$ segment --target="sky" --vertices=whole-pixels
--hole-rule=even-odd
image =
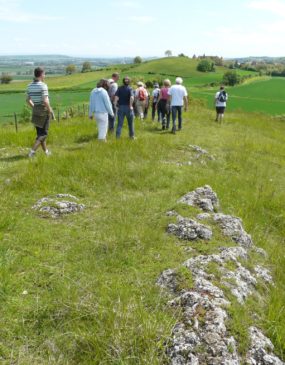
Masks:
[[[206,54],[227,57],[268,56],[285,56],[285,0],[136,0],[50,0],[46,1],[32,0],[0,0],[0,55],[58,54],[74,56],[103,57],[163,57],[166,50],[171,50],[174,56],[180,53],[190,56]]]

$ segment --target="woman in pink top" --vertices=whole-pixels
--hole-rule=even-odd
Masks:
[[[158,114],[161,117],[162,121],[162,130],[169,129],[170,121],[170,109],[168,99],[169,98],[168,91],[171,85],[171,84],[170,80],[166,79],[163,83],[163,87],[161,88],[159,97],[157,102]]]

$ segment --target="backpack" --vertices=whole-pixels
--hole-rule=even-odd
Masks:
[[[224,91],[220,92],[220,93],[218,97],[218,101],[223,103],[227,101],[227,95],[225,91]]]
[[[140,88],[138,94],[138,100],[142,101],[146,100],[146,94],[144,89],[142,88]]]

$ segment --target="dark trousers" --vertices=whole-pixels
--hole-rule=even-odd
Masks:
[[[113,104],[112,102],[112,107],[114,115],[114,117],[113,117],[109,115],[108,116],[108,127],[110,131],[113,131],[115,127],[115,123],[117,115],[117,110]]]
[[[171,110],[172,112],[173,131],[177,130],[176,129],[176,119],[178,113],[178,129],[181,129],[182,127],[182,106],[172,106]]]
[[[157,113],[158,123],[160,120],[160,114],[158,108],[156,111],[157,103],[158,102],[153,102],[152,105],[152,121],[156,120],[155,119],[155,115],[157,111]]]
[[[170,111],[167,102],[167,100],[161,99],[158,104],[157,108],[159,117],[162,119],[162,126],[168,128],[169,128],[170,122]]]

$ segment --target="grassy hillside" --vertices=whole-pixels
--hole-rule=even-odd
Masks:
[[[81,119],[52,124],[48,143],[54,155],[47,158],[40,153],[31,161],[25,157],[35,136],[31,126],[22,126],[17,135],[11,127],[2,127],[0,137],[0,201],[2,212],[0,216],[1,260],[0,275],[1,310],[0,323],[0,358],[3,365],[51,364],[64,365],[93,364],[156,365],[164,363],[164,346],[179,315],[166,306],[167,298],[161,294],[155,283],[162,270],[178,266],[184,260],[201,253],[218,252],[218,247],[230,244],[224,237],[216,237],[208,243],[179,243],[175,237],[165,233],[169,219],[164,213],[176,206],[177,199],[187,192],[205,184],[210,184],[219,196],[223,212],[239,216],[243,219],[246,230],[251,234],[256,245],[265,249],[269,255],[267,263],[272,271],[276,287],[266,288],[263,301],[250,298],[244,310],[236,303],[236,314],[231,318],[233,335],[237,338],[246,331],[243,326],[253,322],[257,323],[274,342],[277,353],[285,359],[285,303],[284,210],[285,125],[280,122],[273,123],[265,117],[228,113],[225,124],[221,126],[213,122],[213,112],[192,106],[189,114],[185,115],[185,129],[174,136],[160,131],[157,125],[147,121],[142,125],[136,121],[137,141],[128,140],[125,127],[121,140],[116,141],[112,135],[106,144],[97,143],[95,122]],[[69,193],[77,196],[87,207],[83,212],[56,220],[41,217],[30,208],[40,198],[57,193]],[[201,145],[217,158],[204,165],[192,159],[189,144]],[[176,164],[193,160],[192,166]],[[239,313],[246,313],[241,322]]]
[[[216,72],[210,73],[203,73],[196,70],[198,61],[183,57],[171,57],[151,61],[136,65],[118,65],[104,70],[87,73],[82,73],[66,76],[47,78],[46,81],[49,87],[52,105],[64,109],[71,106],[88,102],[90,91],[93,89],[100,78],[109,78],[114,71],[119,71],[121,75],[121,79],[127,75],[136,80],[162,80],[167,77],[173,82],[175,81],[175,76],[180,74],[184,79],[184,85],[187,87],[194,98],[201,98],[207,100],[208,106],[213,109],[213,98],[217,88],[209,88],[210,83],[219,83],[222,79],[223,75],[228,69],[224,67],[216,67]],[[284,78],[264,78],[252,77],[253,81],[233,88],[227,88],[230,96],[228,107],[228,111],[240,110],[251,112],[259,112],[273,115],[285,113]],[[25,103],[25,92],[28,82],[24,81],[7,85],[0,85],[0,100],[1,104],[0,117],[0,123],[4,121],[11,120],[14,112],[21,113]],[[251,74],[255,77],[255,73],[238,70],[241,75]],[[3,118],[9,114],[9,117]]]
[[[230,110],[243,110],[249,112],[261,112],[273,115],[281,114],[285,114],[285,78],[267,78],[259,80],[257,78],[254,82],[246,83],[236,87],[228,88],[229,97],[228,108]],[[206,99],[209,107],[213,107],[213,99],[216,89],[207,90],[201,91],[194,90],[193,93],[194,96]]]

